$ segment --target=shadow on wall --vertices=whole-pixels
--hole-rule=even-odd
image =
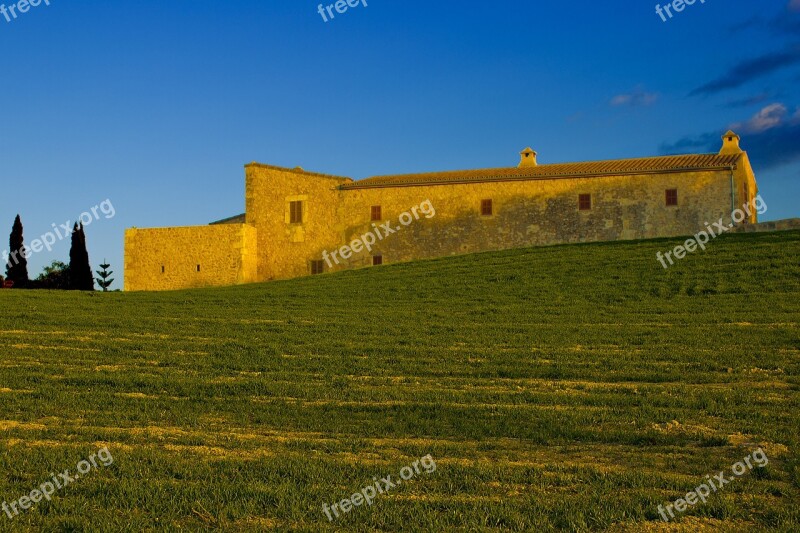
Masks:
[[[621,206],[617,198],[600,199],[589,209],[580,211],[573,196],[554,198],[540,198],[522,197],[502,202],[488,217],[465,208],[453,217],[447,218],[440,214],[429,220],[422,218],[377,241],[370,250],[364,249],[329,269],[334,271],[373,265],[373,256],[381,256],[381,263],[400,262],[438,257],[543,245],[628,240],[677,236],[694,233],[710,215],[690,206],[677,207],[667,215],[674,223],[661,225],[647,222],[653,208],[643,202]],[[374,230],[370,222],[346,229],[341,246],[349,244]],[[320,249],[318,253],[321,258],[326,250]]]

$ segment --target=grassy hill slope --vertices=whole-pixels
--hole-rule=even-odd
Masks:
[[[395,265],[269,284],[173,293],[94,294],[0,291],[0,500],[10,502],[107,445],[115,464],[98,468],[11,520],[0,510],[0,530],[120,531],[212,529],[254,531],[268,529],[331,530],[653,530],[665,528],[792,531],[800,527],[800,232],[724,236],[665,271],[654,256],[677,245],[675,240],[536,248]],[[669,525],[660,522],[657,507],[684,496],[710,476],[727,469],[761,445],[770,464],[737,479]],[[401,468],[430,453],[437,471],[422,473],[329,523],[322,509],[389,475],[396,480]]]

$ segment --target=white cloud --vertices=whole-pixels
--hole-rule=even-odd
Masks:
[[[625,106],[638,107],[647,106],[651,105],[657,101],[660,96],[656,93],[646,92],[643,88],[638,87],[629,93],[621,94],[616,96],[611,99],[610,104],[615,107]]]
[[[740,130],[746,133],[759,133],[783,125],[786,118],[789,112],[785,105],[780,103],[767,105],[746,122],[742,123],[736,123],[731,127],[735,130]],[[798,116],[799,112],[794,116]]]

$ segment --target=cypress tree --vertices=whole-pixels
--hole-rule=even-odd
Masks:
[[[94,281],[89,259],[83,225],[75,222],[71,238],[70,259],[69,271],[70,275],[69,286],[71,290],[91,291],[94,290]]]
[[[6,276],[8,281],[12,281],[17,288],[23,288],[27,286],[29,281],[27,266],[27,251],[24,246],[23,229],[20,216],[17,214],[10,236],[10,243],[8,262],[6,268]]]

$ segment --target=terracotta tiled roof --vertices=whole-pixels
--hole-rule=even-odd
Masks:
[[[721,170],[733,168],[742,154],[701,154],[699,155],[684,155],[574,163],[552,164],[520,168],[514,167],[399,175],[379,176],[341,185],[340,189],[349,189],[459,183],[567,178],[580,177],[597,177],[611,175],[621,175],[710,170]]]

